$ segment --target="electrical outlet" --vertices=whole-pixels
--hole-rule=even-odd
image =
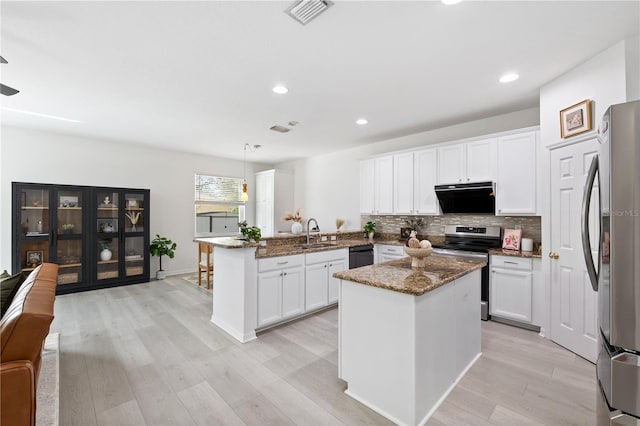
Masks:
[[[331,236],[331,241],[336,241],[337,237],[334,235]]]
[[[322,236],[321,239],[321,241],[327,241],[327,236]]]

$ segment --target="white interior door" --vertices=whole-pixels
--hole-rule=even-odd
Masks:
[[[551,153],[551,246],[550,250],[551,264],[551,339],[561,345],[592,362],[597,359],[597,293],[593,291],[588,277],[582,252],[581,231],[581,206],[586,176],[593,157],[597,154],[598,144],[595,139],[555,149]],[[598,220],[599,216],[597,186],[596,182],[590,210],[590,233],[592,237],[592,250],[597,250]]]

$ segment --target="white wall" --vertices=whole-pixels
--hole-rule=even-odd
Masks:
[[[628,101],[640,99],[640,36],[639,36],[625,40],[626,70],[627,92],[627,99]]]
[[[593,128],[595,132],[606,109],[612,104],[620,103],[626,101],[625,42],[622,41],[585,62],[542,87],[540,91],[540,132],[542,144],[545,147],[561,141],[559,112],[564,109],[588,98],[592,101],[592,114]]]
[[[11,182],[27,182],[135,188],[151,189],[150,229],[152,238],[157,234],[167,236],[176,242],[178,246],[175,259],[165,259],[163,265],[169,274],[196,271],[197,247],[193,241],[195,216],[194,211],[194,174],[198,173],[242,178],[242,161],[156,149],[142,146],[3,126],[0,142],[0,176],[1,182],[0,201],[0,269],[11,270]],[[250,200],[254,199],[254,172],[267,166],[247,163],[247,177]],[[254,205],[250,201],[247,205],[247,219],[251,224],[254,220]],[[151,259],[151,272],[153,277],[158,266],[158,258]]]
[[[278,167],[295,170],[295,206],[301,208],[301,215],[306,219],[313,217],[318,220],[321,230],[328,231],[335,230],[335,218],[345,219],[344,230],[360,230],[359,195],[359,160],[372,155],[429,145],[539,125],[539,111],[537,107],[520,111],[420,133],[329,154],[282,164]]]

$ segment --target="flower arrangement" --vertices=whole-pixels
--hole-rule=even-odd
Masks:
[[[292,214],[287,212],[285,216],[281,219],[284,221],[291,221],[299,223],[302,223],[303,219],[300,215],[300,208],[299,208],[294,212],[296,213]]]
[[[131,221],[132,227],[133,225],[134,229],[140,217],[140,212],[128,212],[124,215]]]
[[[337,220],[336,218],[336,230],[339,231],[341,227],[344,223],[345,221],[342,219],[338,218]]]
[[[66,223],[61,225],[63,232],[68,234],[72,233],[73,229],[74,229],[75,225],[71,223]]]
[[[420,217],[418,218],[406,220],[406,225],[416,232],[420,231],[424,226],[424,222],[423,218]]]

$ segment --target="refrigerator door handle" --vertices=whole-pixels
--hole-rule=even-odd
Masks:
[[[594,291],[598,292],[598,274],[592,257],[589,230],[589,225],[588,221],[589,217],[589,211],[592,191],[594,184],[595,178],[599,168],[599,163],[598,156],[593,157],[587,176],[582,201],[582,238],[583,254],[585,259],[587,271]]]

